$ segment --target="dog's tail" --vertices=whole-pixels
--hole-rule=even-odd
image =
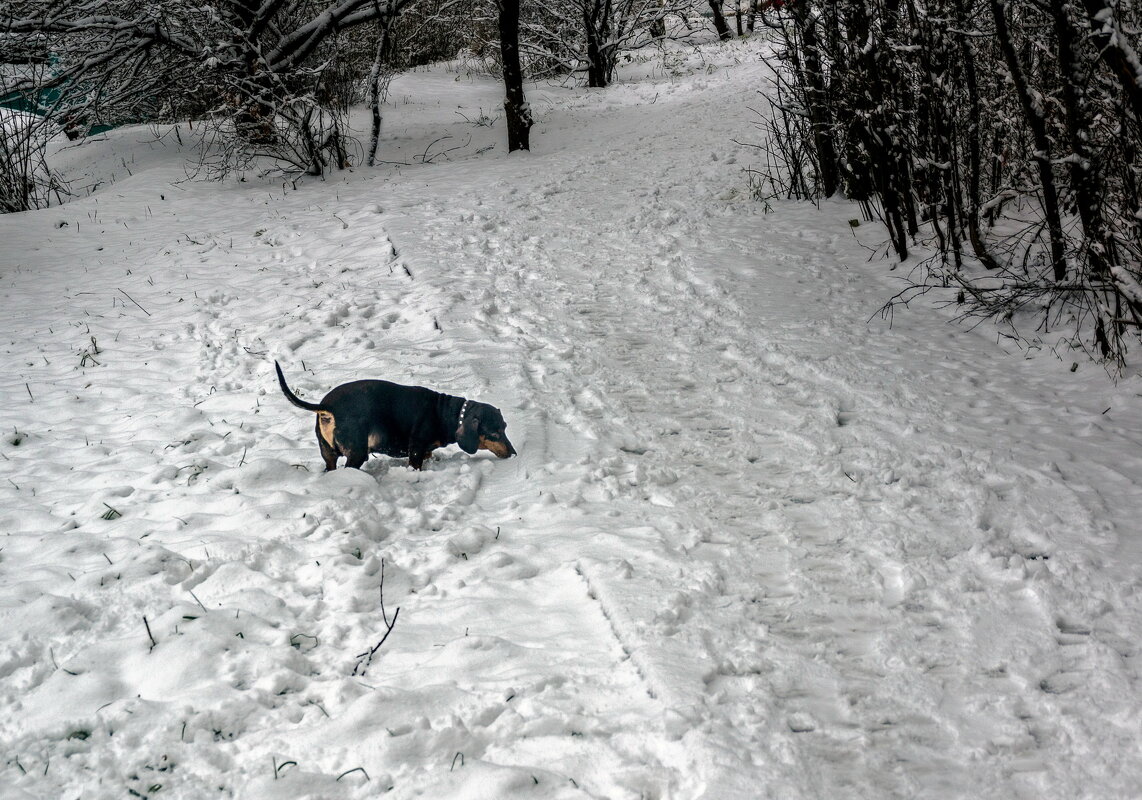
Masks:
[[[279,364],[275,360],[275,367],[280,387],[287,398],[293,405],[309,411],[317,412],[327,410],[323,405],[306,402],[295,395],[288,386],[282,370]]]

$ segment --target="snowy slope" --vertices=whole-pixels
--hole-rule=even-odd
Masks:
[[[105,182],[98,193],[56,209],[0,218],[4,422],[0,450],[0,796],[10,797],[471,798],[1132,798],[1142,785],[1142,536],[1142,382],[1134,375],[1113,385],[1098,366],[1005,349],[985,327],[968,332],[919,305],[885,323],[875,312],[897,288],[897,275],[853,237],[847,205],[779,205],[767,215],[744,195],[751,111],[766,80],[756,44],[736,43],[638,58],[610,90],[533,86],[533,153],[505,155],[501,128],[470,124],[501,103],[497,83],[436,68],[394,81],[383,165],[294,188],[258,178],[223,185],[188,182],[177,146],[126,130],[60,154],[71,170]],[[506,462],[445,449],[419,474],[393,458],[323,475],[310,417],[284,401],[272,376],[274,358],[306,398],[352,378],[378,377],[480,399],[502,408],[519,457]]]

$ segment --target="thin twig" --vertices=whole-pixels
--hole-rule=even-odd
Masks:
[[[297,762],[292,760],[286,761],[279,765],[276,761],[276,757],[272,757],[272,761],[274,768],[274,779],[277,780],[281,770],[288,766],[298,766]]]
[[[384,605],[383,594],[384,582],[385,562],[383,558],[381,561],[381,572],[379,592],[380,592],[380,603],[383,620],[387,628],[391,628]]]
[[[154,637],[150,628],[149,623],[145,615],[144,614],[143,620],[148,636],[151,642],[150,650],[153,650],[157,646],[157,642]]]
[[[358,663],[353,672],[354,675],[365,675],[368,668],[370,666],[375,655],[383,645],[391,633],[399,615],[400,608],[398,607],[395,612],[391,624],[389,624],[385,633],[379,642],[370,650],[360,655]]]
[[[366,770],[362,767],[358,767],[346,771],[340,774],[336,779],[337,783],[343,778],[348,775],[358,771],[364,774],[366,781],[371,780]]]
[[[378,643],[368,651],[359,655],[357,663],[353,671],[354,675],[365,675],[375,656],[390,635],[398,619],[400,608],[396,608],[391,622],[388,618],[383,599],[384,573],[385,565],[384,558],[381,562],[380,597],[381,614],[386,626],[386,632]]]
[[[136,301],[130,295],[120,288],[116,289],[141,310],[148,316],[151,316],[150,312],[143,307]]]

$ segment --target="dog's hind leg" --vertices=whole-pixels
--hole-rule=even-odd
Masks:
[[[436,438],[431,426],[422,422],[413,432],[410,437],[408,451],[410,468],[417,470],[422,470],[425,461],[430,460],[434,449],[441,446],[441,442]]]
[[[337,427],[332,436],[333,440],[331,450],[346,457],[346,467],[359,469],[369,457],[370,450],[367,435],[358,425],[344,425]]]
[[[317,438],[321,454],[326,467],[326,471],[331,471],[336,469],[338,454],[334,447],[327,441],[322,434],[321,423],[319,419],[317,426]]]

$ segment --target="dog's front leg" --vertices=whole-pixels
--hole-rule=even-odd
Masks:
[[[346,467],[360,469],[369,456],[367,450],[350,450],[346,452]]]
[[[414,428],[409,440],[409,466],[416,470],[422,470],[424,462],[431,458],[434,449],[441,446],[441,442],[437,439],[437,434],[432,425],[422,419]]]

